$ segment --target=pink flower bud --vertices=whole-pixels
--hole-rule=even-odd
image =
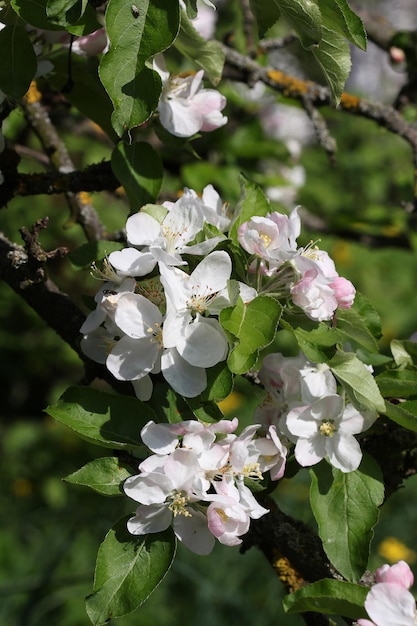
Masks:
[[[397,584],[407,589],[411,588],[414,582],[414,576],[408,564],[405,561],[401,560],[391,566],[386,564],[377,569],[375,573],[376,583],[384,583]]]
[[[342,277],[336,277],[330,285],[330,286],[334,291],[334,296],[336,299],[338,307],[346,309],[350,308],[353,304],[355,296],[356,291],[352,283],[348,280]]]

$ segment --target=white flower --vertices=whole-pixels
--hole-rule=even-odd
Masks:
[[[271,213],[264,217],[254,216],[249,221],[242,224],[238,230],[238,238],[241,245],[248,253],[256,255],[269,262],[272,267],[276,268],[294,257],[297,253],[296,240],[300,233],[300,221],[297,206],[291,213],[289,217],[276,212]]]
[[[226,337],[217,319],[202,317],[206,312],[210,312],[211,304],[215,302],[217,294],[225,288],[230,277],[232,267],[229,255],[223,251],[217,251],[210,254],[200,262],[190,275],[177,268],[171,268],[160,265],[161,281],[164,286],[167,300],[167,314],[164,326],[163,337],[164,345],[168,348],[176,348],[181,356],[192,365],[200,367],[210,367],[225,359],[228,351],[228,345]]]
[[[205,389],[207,382],[205,370],[201,367],[196,367],[183,359],[176,349],[165,349],[163,344],[162,317],[158,307],[141,295],[132,293],[124,293],[118,299],[114,315],[114,321],[117,326],[124,334],[114,346],[107,357],[106,366],[115,377],[120,380],[139,380],[151,373],[157,373],[161,371],[165,379],[178,393],[187,397],[193,397],[198,395]]]
[[[136,515],[128,521],[128,529],[132,534],[139,535],[164,531],[172,522],[174,531],[178,538],[193,551],[199,554],[209,554],[214,546],[214,539],[208,530],[205,516],[191,506],[199,499],[192,490],[197,461],[195,455],[190,451],[179,449],[175,449],[167,460],[164,467],[167,473],[159,472],[145,472],[137,476],[129,477],[124,484],[124,491],[131,498],[141,504],[136,511]]]
[[[227,210],[227,204],[223,203],[219,195],[212,185],[210,184],[203,189],[202,196],[202,207],[205,219],[209,223],[215,226],[222,232],[226,231],[230,226],[231,220],[226,214]]]
[[[200,131],[212,131],[226,124],[228,119],[221,112],[227,103],[225,97],[216,90],[203,88],[202,82],[204,70],[187,75],[170,76],[166,69],[162,54],[153,59],[153,69],[157,71],[161,77],[163,84],[162,92],[158,106],[161,124],[172,134],[179,137],[190,137]]]
[[[204,222],[204,215],[201,201],[192,190],[186,189],[179,200],[168,207],[169,211],[161,223],[149,214],[141,211],[129,217],[126,223],[126,230],[128,242],[135,246],[145,246],[154,259],[167,265],[182,265],[186,264],[180,256],[185,253],[203,255],[211,251],[224,236],[214,237],[194,245],[189,245],[203,228]],[[131,270],[124,264],[121,269],[126,273]],[[137,262],[132,254],[132,264]],[[141,253],[135,251],[138,259]],[[119,267],[119,259],[114,261]]]
[[[292,408],[289,412],[286,419],[286,425],[289,432],[296,440],[295,453],[296,460],[304,467],[314,465],[327,456],[332,465],[344,472],[350,472],[357,469],[362,459],[362,453],[359,444],[353,435],[360,433],[367,429],[377,416],[371,413],[364,415],[360,413],[350,404],[345,406],[343,398],[338,395],[334,394],[318,400],[310,406],[300,406]]]

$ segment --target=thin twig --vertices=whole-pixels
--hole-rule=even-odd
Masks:
[[[22,100],[21,105],[32,128],[39,138],[53,168],[60,173],[68,173],[74,171],[75,167],[64,144],[51,121],[47,112],[41,101],[41,95],[37,88],[36,83],[32,82],[27,94]],[[88,240],[92,241],[102,239],[105,233],[105,229],[93,207],[90,198],[85,195],[80,196],[71,192],[65,192],[73,220],[81,225]]]

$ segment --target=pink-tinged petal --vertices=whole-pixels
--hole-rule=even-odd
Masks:
[[[400,585],[407,589],[411,588],[414,583],[414,576],[408,564],[404,560],[399,560],[396,564],[389,566],[391,565],[386,564],[377,569],[375,573],[375,578],[377,583],[395,583]]]
[[[185,517],[181,515],[175,517],[173,525],[175,534],[178,538],[181,541],[193,552],[200,555],[208,555],[212,550],[216,541],[210,532],[207,525],[207,519],[202,512],[187,508],[187,510],[191,515],[191,517]]]
[[[202,121],[202,115],[196,110],[191,109],[187,100],[171,100],[166,101],[160,100],[158,107],[160,117],[160,121],[166,130],[175,136],[182,137],[190,137],[195,134],[201,129]]]
[[[360,618],[362,619],[360,619],[357,620],[357,625],[360,626],[377,626],[375,623],[369,620]]]
[[[327,454],[332,465],[337,468],[346,473],[356,470],[360,465],[362,458],[362,452],[359,444],[355,438],[351,435],[338,432],[332,437],[325,437]]]
[[[355,288],[352,283],[348,280],[342,277],[336,277],[330,285],[335,293],[335,297],[337,301],[339,308],[349,309],[353,304],[355,297],[356,292]]]
[[[406,589],[403,586],[391,583],[378,583],[371,588],[365,601],[365,608],[370,618],[379,626],[415,626],[416,620],[416,603],[412,594]]]
[[[113,348],[107,358],[106,365],[110,372],[119,380],[124,380],[128,381],[140,379],[151,372],[158,357],[159,349],[159,344],[155,342],[151,343],[148,338],[140,339],[134,339],[126,336],[121,338]]]
[[[148,214],[143,212],[139,212],[127,218],[126,227],[127,239],[130,244],[148,246],[154,243],[161,235],[161,226],[159,222]]]
[[[144,505],[137,508],[136,515],[128,520],[127,527],[129,532],[134,535],[145,535],[151,533],[161,532],[169,527],[172,519],[172,514],[166,505],[156,505],[144,506]]]
[[[322,460],[326,455],[325,442],[325,438],[318,434],[315,438],[307,439],[299,438],[296,444],[295,451],[295,458],[300,465],[304,467],[309,467],[316,464]]]
[[[163,352],[161,359],[161,367],[163,375],[166,380],[177,393],[186,397],[195,397],[201,393],[207,387],[207,379],[206,372],[204,368],[195,367],[191,365],[181,357],[175,348]]]

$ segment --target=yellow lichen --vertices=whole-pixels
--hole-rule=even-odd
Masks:
[[[32,81],[30,84],[29,88],[25,96],[25,99],[28,104],[33,104],[40,101],[42,96],[41,92],[38,90],[37,86],[36,81]]]
[[[282,556],[278,551],[274,551],[274,559],[272,565],[285,588],[290,594],[303,586],[305,582],[304,580],[291,564],[287,557]]]

